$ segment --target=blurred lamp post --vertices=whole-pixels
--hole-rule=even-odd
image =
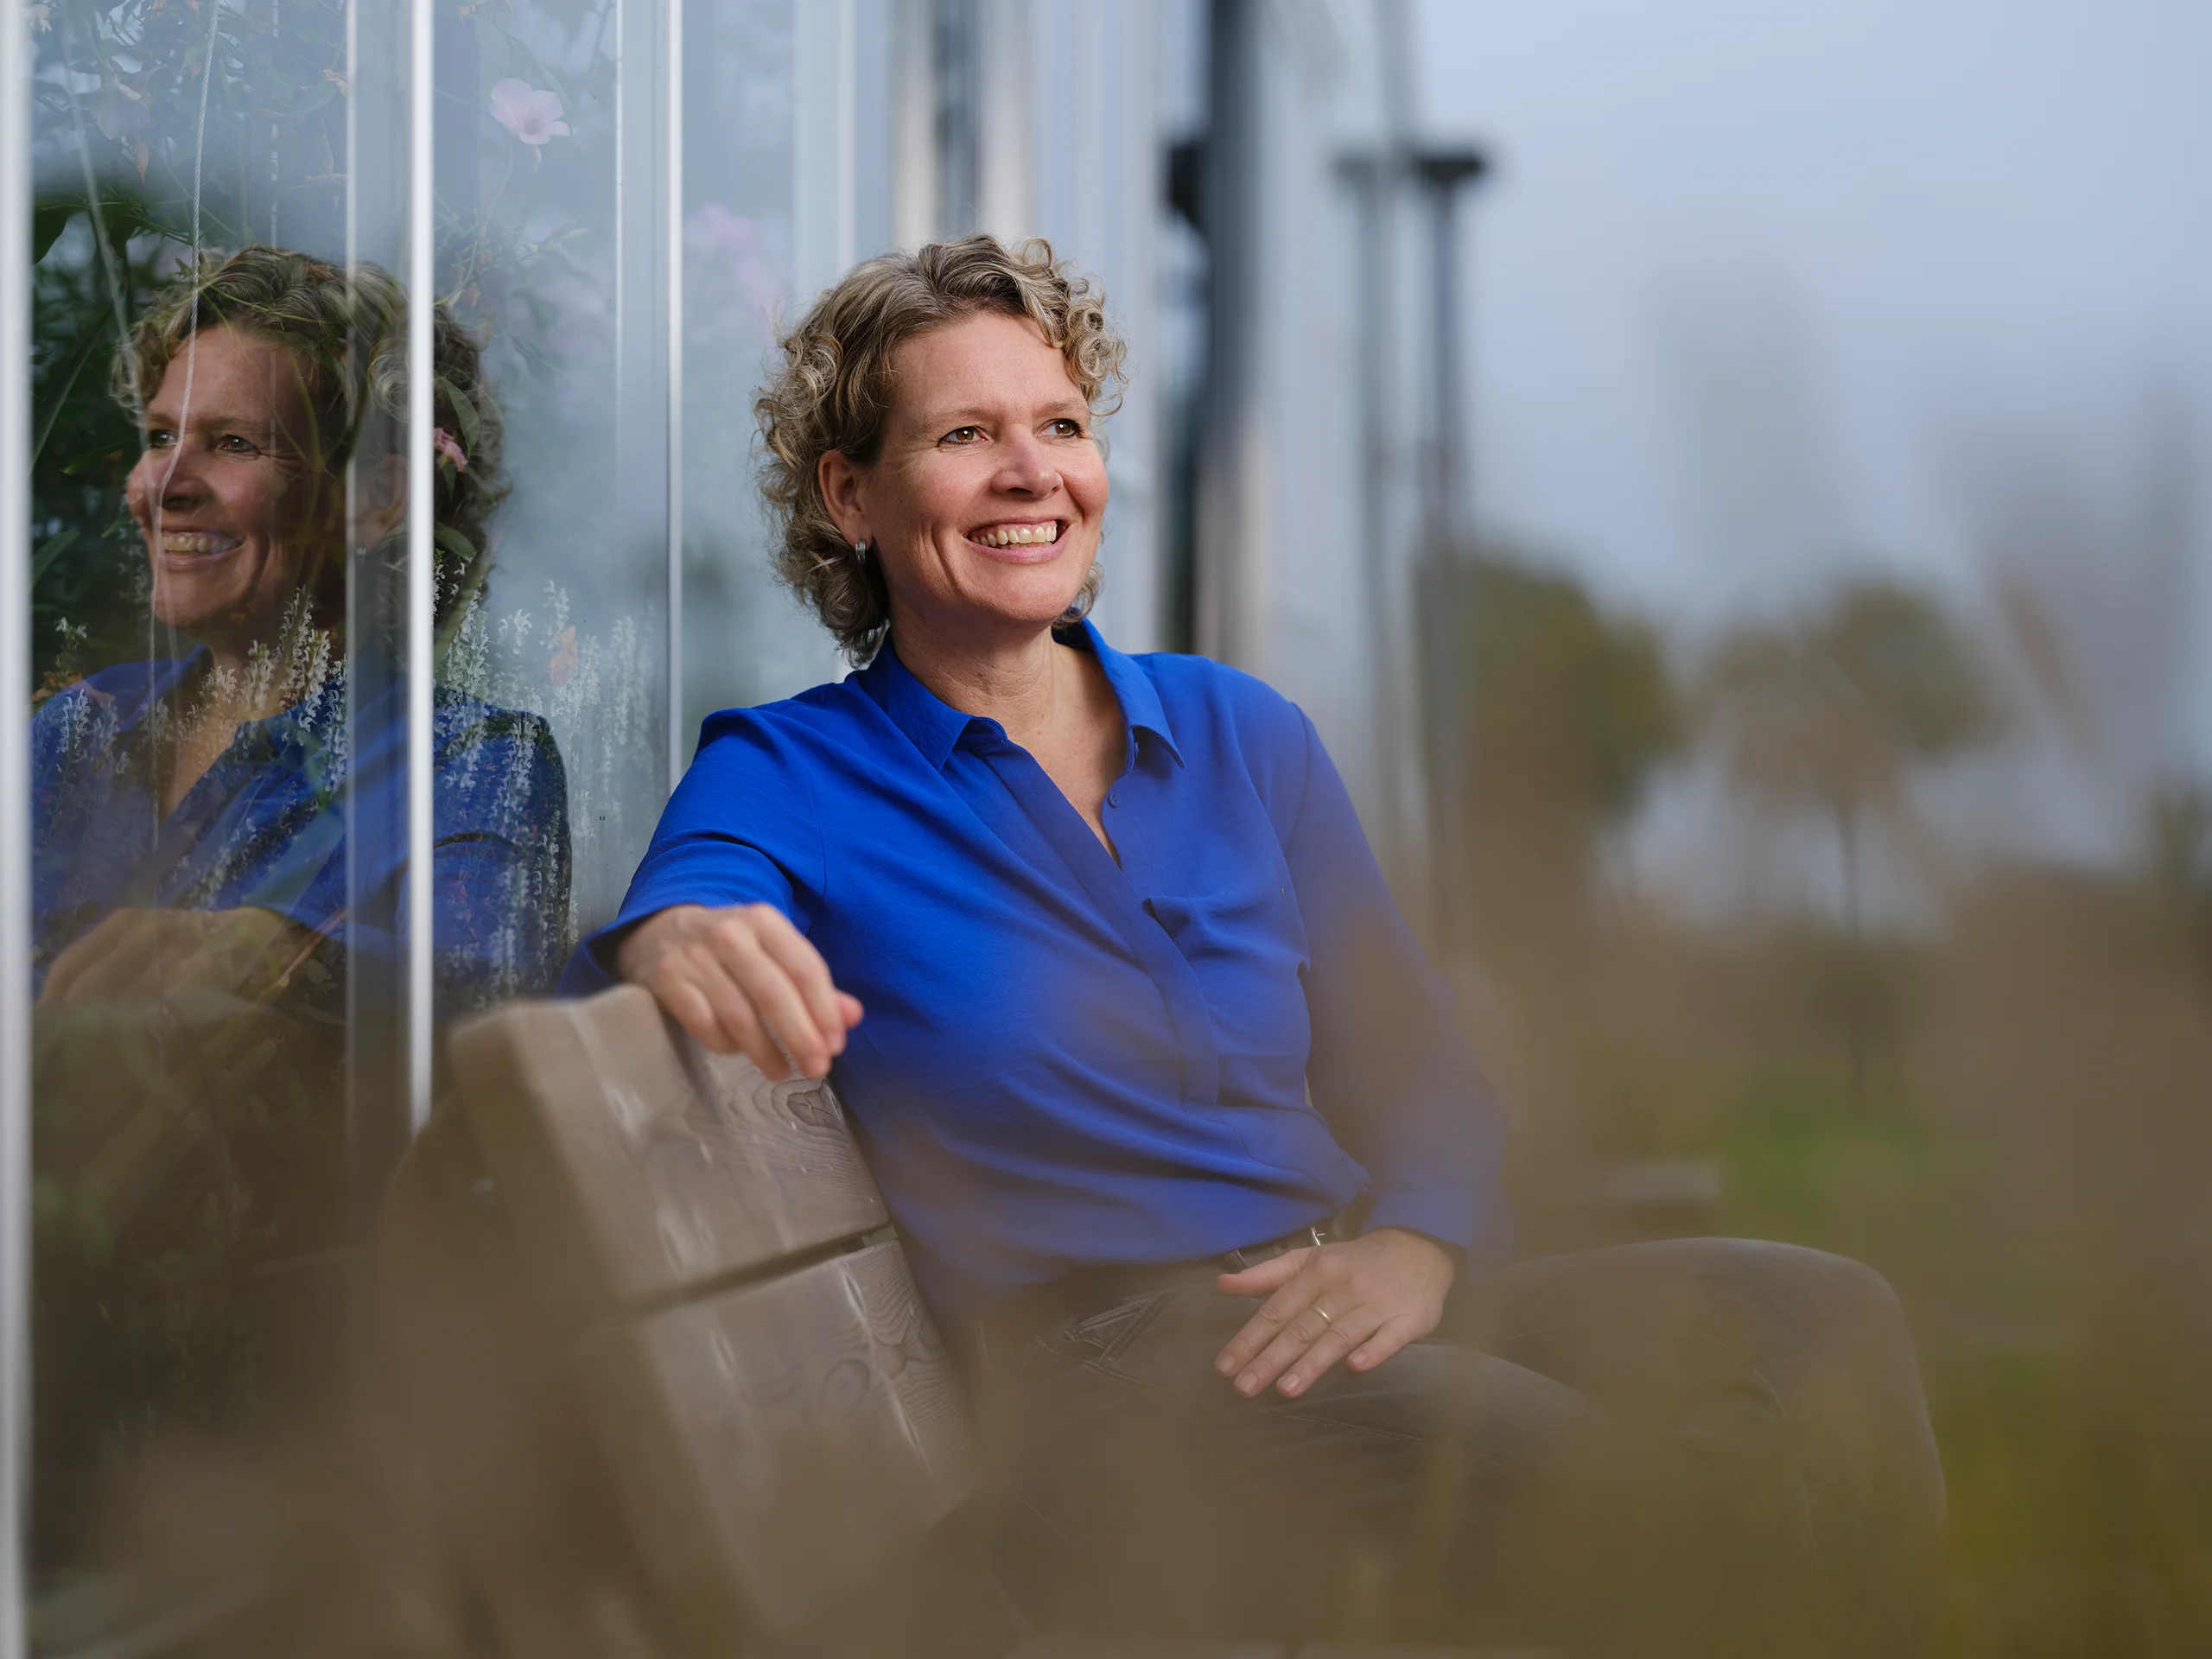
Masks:
[[[1433,366],[1432,423],[1425,469],[1423,552],[1416,581],[1421,668],[1425,672],[1433,906],[1439,956],[1447,964],[1467,950],[1471,937],[1468,870],[1470,823],[1466,764],[1471,679],[1468,590],[1472,576],[1461,544],[1468,525],[1463,473],[1465,448],[1458,215],[1459,195],[1489,173],[1488,157],[1471,146],[1418,149],[1408,158],[1408,176],[1420,186],[1428,211],[1432,245],[1432,321],[1428,358]]]
[[[1483,179],[1490,170],[1486,156],[1472,147],[1418,150],[1409,159],[1410,175],[1423,188],[1432,234],[1433,416],[1427,505],[1431,531],[1450,537],[1464,524],[1460,473],[1465,435],[1462,397],[1457,207],[1460,191]]]
[[[1198,182],[1198,221],[1208,247],[1205,362],[1196,460],[1192,611],[1196,649],[1207,655],[1252,670],[1261,666],[1252,617],[1253,581],[1254,469],[1259,445],[1260,351],[1258,344],[1262,256],[1260,201],[1264,142],[1261,67],[1265,10],[1260,0],[1209,0],[1207,129]]]
[[[1395,197],[1404,170],[1402,153],[1389,148],[1347,152],[1338,162],[1338,176],[1351,192],[1357,217],[1361,521],[1367,528],[1367,578],[1362,584],[1374,712],[1376,779],[1379,821],[1370,828],[1387,876],[1402,907],[1410,915],[1431,914],[1429,861],[1413,665],[1402,647],[1414,613],[1392,507],[1389,416],[1393,339],[1391,258]]]

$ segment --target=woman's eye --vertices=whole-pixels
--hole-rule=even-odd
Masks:
[[[941,442],[957,444],[968,444],[977,441],[982,435],[980,428],[970,425],[957,429],[947,434]]]
[[[1071,417],[1063,417],[1051,423],[1054,435],[1071,438],[1081,438],[1084,435],[1081,423]]]
[[[229,434],[218,440],[217,448],[224,453],[237,454],[251,454],[259,453],[257,447],[250,441],[238,435]]]
[[[175,441],[175,433],[166,429],[149,429],[145,435],[145,447],[149,449],[160,449],[173,447]]]

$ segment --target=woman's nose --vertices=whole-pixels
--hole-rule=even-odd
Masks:
[[[1002,462],[998,480],[1001,488],[1014,493],[1041,496],[1053,493],[1060,485],[1060,471],[1048,449],[1033,435],[1024,435],[1001,448]]]
[[[202,482],[181,450],[144,452],[130,473],[127,486],[128,504],[133,514],[143,518],[151,514],[157,503],[162,511],[182,511],[194,505],[206,495]]]

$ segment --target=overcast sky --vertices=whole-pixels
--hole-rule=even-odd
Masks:
[[[1849,563],[1874,560],[1983,594],[1998,543],[2040,574],[2054,605],[2082,614],[2086,650],[2156,660],[2107,664],[2126,700],[2164,704],[2157,743],[2212,755],[2212,590],[2204,511],[2186,506],[2212,439],[2212,3],[2185,0],[1418,0],[1424,127],[1488,140],[1501,168],[1471,219],[1478,512],[1484,522],[1569,561],[1609,592],[1694,626],[1812,592]]]

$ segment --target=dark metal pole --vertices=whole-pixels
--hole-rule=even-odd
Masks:
[[[1472,932],[1468,877],[1470,804],[1466,777],[1470,693],[1471,573],[1460,546],[1466,524],[1461,465],[1464,444],[1457,214],[1458,194],[1487,174],[1487,157],[1471,147],[1419,152],[1412,157],[1412,174],[1424,188],[1431,215],[1433,418],[1425,470],[1426,546],[1419,596],[1430,752],[1429,810],[1438,939],[1446,962],[1465,953]]]
[[[1479,181],[1488,171],[1487,159],[1478,150],[1461,149],[1420,153],[1414,160],[1414,173],[1427,188],[1431,207],[1435,431],[1433,435],[1431,516],[1433,524],[1447,535],[1456,535],[1465,525],[1461,484],[1464,434],[1460,342],[1457,205],[1461,189]]]
[[[937,94],[936,118],[939,154],[938,220],[934,232],[940,237],[963,236],[976,227],[980,210],[982,160],[979,149],[980,28],[977,0],[934,0],[932,49]]]
[[[1249,613],[1251,596],[1246,534],[1248,475],[1255,417],[1259,242],[1260,119],[1258,0],[1211,0],[1209,10],[1208,126],[1198,202],[1208,251],[1205,369],[1198,436],[1193,569],[1195,644],[1201,652],[1248,667],[1255,666]]]
[[[1358,382],[1361,433],[1361,523],[1366,527],[1368,576],[1363,586],[1373,696],[1376,705],[1376,783],[1381,821],[1377,826],[1384,868],[1402,906],[1412,914],[1428,912],[1423,867],[1414,830],[1420,816],[1406,798],[1408,721],[1400,660],[1402,589],[1389,497],[1389,396],[1392,342],[1390,289],[1392,207],[1404,171],[1403,155],[1389,149],[1346,154],[1337,164],[1339,176],[1352,192],[1357,229]]]

